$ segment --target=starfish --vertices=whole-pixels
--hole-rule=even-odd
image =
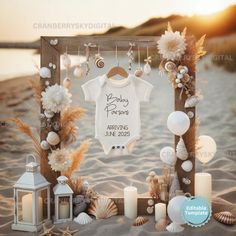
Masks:
[[[45,222],[43,225],[43,232],[38,235],[41,236],[48,236],[59,235],[59,234],[51,230],[56,226],[54,224],[51,228],[47,228]]]
[[[59,229],[60,232],[62,232],[62,236],[71,236],[75,233],[79,231],[77,230],[73,230],[72,232],[69,228],[69,225],[65,230]]]

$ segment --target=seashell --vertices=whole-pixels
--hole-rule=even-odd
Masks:
[[[155,229],[159,232],[166,231],[166,226],[170,223],[168,219],[164,218],[162,218],[159,220],[158,221],[155,225]]]
[[[187,185],[191,184],[191,180],[188,178],[184,178],[186,177],[182,178],[182,182]]]
[[[180,226],[182,225],[176,224],[172,222],[172,223],[167,226],[166,229],[168,232],[173,233],[182,232],[184,229],[184,227]]]
[[[144,73],[142,68],[140,67],[138,67],[135,71],[134,75],[137,77],[142,77],[143,73]]]
[[[192,162],[189,160],[185,161],[184,161],[181,166],[184,171],[186,172],[190,172],[192,170],[193,166]]]
[[[49,144],[54,146],[60,143],[60,138],[58,134],[52,131],[48,133],[46,140]]]
[[[64,87],[68,89],[71,87],[71,79],[68,77],[66,77],[63,81],[63,87]]]
[[[89,205],[88,213],[95,216],[97,220],[98,219],[105,219],[118,214],[118,209],[114,202],[110,199],[106,197],[100,197],[91,202],[90,207]]]
[[[151,72],[151,67],[149,63],[146,63],[144,66],[144,74],[149,75]]]
[[[75,218],[74,219],[75,222],[82,225],[88,224],[92,222],[93,220],[87,213],[83,212],[81,213]]]
[[[98,54],[95,58],[95,65],[99,68],[103,68],[104,66],[104,58],[103,58],[99,55]]]
[[[174,197],[176,196],[176,191],[179,190],[180,190],[180,185],[178,177],[176,172],[175,171],[172,182],[171,181],[171,185],[169,191],[169,200],[170,200]]]
[[[82,65],[77,65],[79,66],[76,66],[73,73],[76,78],[81,79],[84,77],[85,73],[84,69],[80,66]]]
[[[184,74],[183,78],[180,80],[185,83],[189,82],[190,78],[191,77],[187,74]]]
[[[212,216],[219,222],[227,225],[232,225],[236,223],[236,218],[232,213],[227,211],[223,211],[223,212],[216,213]]]
[[[168,61],[166,62],[164,67],[166,71],[171,72],[171,71],[175,71],[177,68],[175,63],[171,61]]]
[[[39,69],[39,73],[40,77],[45,78],[51,78],[51,70],[46,67],[42,67]]]
[[[133,225],[134,226],[140,226],[146,223],[147,221],[148,223],[148,219],[142,216],[139,216],[134,220]]]
[[[182,79],[183,78],[183,74],[177,73],[177,79]]]
[[[178,83],[177,87],[180,88],[184,87],[183,86],[183,84],[182,83]]]
[[[49,143],[45,140],[41,141],[40,145],[43,150],[48,150],[50,147]]]
[[[44,113],[45,117],[49,119],[50,119],[54,116],[54,112],[53,112],[49,110],[45,110]]]
[[[71,65],[71,60],[68,54],[66,53],[64,53],[62,57],[62,61],[63,65],[65,68],[69,68]]]
[[[153,206],[151,207],[147,207],[147,212],[148,214],[152,214],[154,211],[154,207]]]
[[[179,140],[179,141],[176,147],[176,156],[180,159],[184,161],[185,160],[188,158],[188,153],[183,139],[182,136]]]
[[[155,202],[154,201],[153,199],[149,199],[148,201],[148,205],[151,206],[153,206]]]
[[[187,108],[195,107],[195,106],[199,103],[200,99],[198,96],[194,95],[192,96],[191,96],[186,99],[184,107]]]
[[[153,177],[157,175],[156,174],[155,171],[151,171],[150,173],[149,171],[149,176]]]

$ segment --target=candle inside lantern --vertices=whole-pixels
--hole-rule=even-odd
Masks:
[[[63,200],[61,202],[60,200],[59,207],[59,219],[66,219],[70,218],[70,206],[69,201]]]
[[[164,203],[158,203],[156,204],[155,205],[155,220],[157,223],[160,219],[165,218],[166,218],[166,204]]]
[[[24,222],[32,223],[33,221],[32,214],[33,198],[31,193],[27,194],[22,197],[22,218]],[[43,219],[43,202],[42,197],[39,197],[38,200],[38,217],[40,223]]]
[[[196,173],[195,176],[195,196],[198,196],[205,197],[209,202],[211,204],[212,184],[212,178],[211,174],[207,173]]]
[[[124,189],[124,210],[125,216],[131,219],[133,219],[137,217],[137,188],[132,186],[130,186],[125,188]]]

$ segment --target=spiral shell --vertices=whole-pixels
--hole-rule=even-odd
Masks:
[[[142,216],[139,216],[134,220],[133,225],[134,226],[140,226],[146,223],[147,221],[148,223],[148,219]]]
[[[151,67],[149,63],[146,63],[144,66],[144,72],[147,76],[148,75],[151,73]]]
[[[175,71],[177,68],[174,62],[170,61],[168,61],[166,62],[164,67],[167,72]]]
[[[190,97],[189,97],[186,99],[184,107],[187,108],[195,107],[198,103],[199,103],[200,99],[198,96],[194,95]]]
[[[75,222],[82,225],[88,224],[92,222],[93,221],[92,219],[87,213],[83,212],[81,213],[75,218],[74,219]]]
[[[136,69],[134,75],[137,77],[142,77],[143,73],[143,71],[141,67],[140,67]]]
[[[118,209],[114,202],[110,199],[106,197],[100,197],[91,202],[91,203],[88,210],[88,213],[95,216],[97,220],[98,219],[105,219],[118,214]]]
[[[180,159],[184,161],[185,160],[188,158],[188,153],[184,142],[182,138],[181,137],[176,147],[176,156]]]
[[[182,168],[185,172],[190,172],[192,170],[193,166],[192,162],[188,160],[186,161],[184,161],[181,166]]]
[[[103,68],[105,63],[104,62],[104,58],[100,57],[102,56],[97,56],[95,59],[95,65],[99,68]]]
[[[228,225],[232,225],[236,223],[236,218],[232,213],[227,211],[223,211],[223,212],[216,213],[213,215],[216,220],[221,223]]]
[[[55,145],[56,145],[60,143],[60,138],[58,134],[52,131],[48,133],[46,140],[49,144],[54,146]]]

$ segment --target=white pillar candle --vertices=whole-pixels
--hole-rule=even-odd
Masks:
[[[70,216],[70,206],[68,201],[63,201],[59,203],[59,219],[68,219]]]
[[[207,199],[208,199],[209,203],[211,203],[212,187],[212,178],[211,174],[207,173],[196,173],[195,176],[195,196],[199,196],[204,197]]]
[[[22,217],[24,222],[32,223],[33,222],[32,213],[32,207],[33,202],[32,195],[31,193],[29,194],[27,194],[22,197]],[[43,220],[43,202],[41,197],[39,197],[38,206],[38,214],[39,222]]]
[[[124,210],[125,216],[131,219],[133,219],[137,217],[137,188],[132,186],[130,186],[125,188],[124,189]]]
[[[164,203],[158,203],[156,204],[155,205],[155,220],[157,223],[160,219],[165,218],[166,218],[166,204]]]

